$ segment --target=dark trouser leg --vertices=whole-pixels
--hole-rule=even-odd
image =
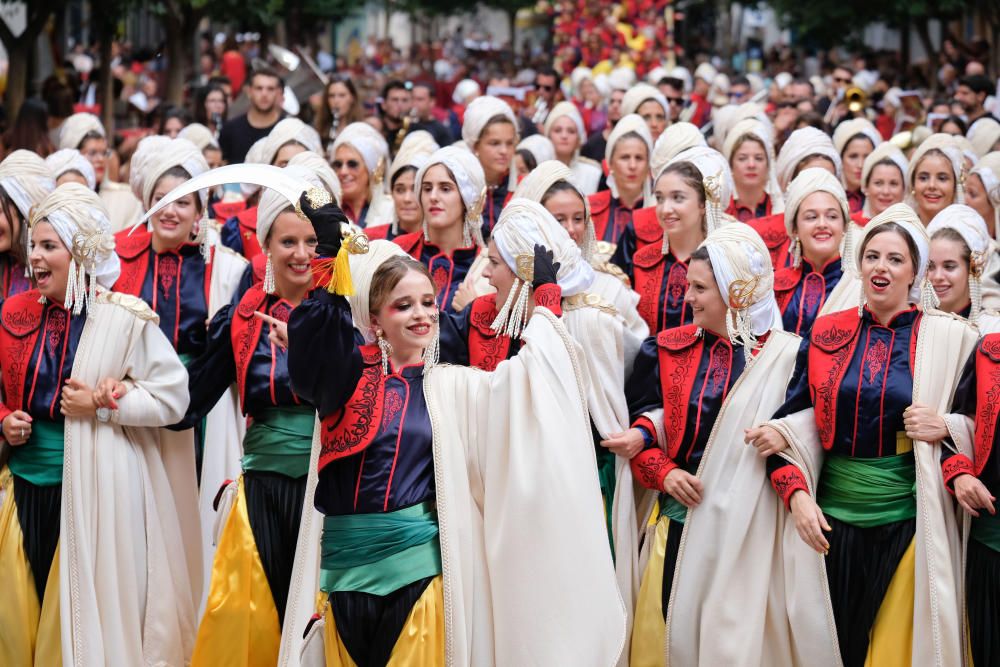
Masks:
[[[39,604],[43,601],[46,584],[60,533],[62,485],[48,486],[39,486],[15,476],[13,486],[13,494],[19,522],[23,536],[23,546],[33,576]]]
[[[969,539],[966,570],[966,606],[970,632],[971,650],[975,667],[985,667],[1000,664],[1000,632],[997,627],[1000,620],[1000,553],[974,539]]]
[[[684,524],[672,520],[669,525],[665,549],[662,585],[662,609],[665,620],[667,616],[669,603],[680,544],[684,529]]]

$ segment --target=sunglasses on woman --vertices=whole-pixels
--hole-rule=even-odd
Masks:
[[[359,169],[361,167],[361,163],[355,159],[350,159],[346,161],[339,160],[335,160],[331,163],[334,170],[338,171],[346,166],[350,170],[354,171]]]

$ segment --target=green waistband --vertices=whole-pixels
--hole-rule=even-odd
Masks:
[[[1000,515],[991,515],[987,510],[980,510],[979,517],[972,518],[971,524],[970,537],[975,540],[995,551],[1000,552]]]
[[[817,502],[824,512],[837,519],[858,527],[874,527],[914,518],[916,514],[915,466],[913,452],[878,458],[858,458],[842,456],[828,456],[821,474],[817,496]]]
[[[179,353],[178,357],[184,366],[187,367],[193,362],[196,356],[190,353]]]
[[[406,585],[427,577],[435,576],[442,573],[437,515],[432,502],[426,502],[392,512],[329,516],[325,516],[321,544],[322,560],[321,589],[326,592],[347,591],[363,592],[376,595],[386,595]]]
[[[307,474],[315,420],[315,410],[306,406],[289,406],[258,411],[253,416],[253,420],[244,437],[242,465],[244,470],[276,472],[296,479]]]
[[[683,524],[686,519],[688,508],[681,503],[669,494],[665,493],[659,494],[660,512],[660,516],[665,516],[673,522]]]
[[[64,448],[64,423],[37,419],[31,423],[31,434],[26,444],[11,448],[11,457],[8,465],[13,474],[39,486],[54,486],[62,483]]]

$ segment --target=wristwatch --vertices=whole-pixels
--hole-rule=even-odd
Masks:
[[[105,407],[99,407],[96,411],[96,417],[98,421],[102,423],[106,423],[110,422],[112,415],[112,409]]]

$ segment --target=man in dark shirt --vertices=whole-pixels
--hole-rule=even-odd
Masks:
[[[412,111],[417,121],[411,124],[409,131],[424,130],[430,133],[439,146],[444,147],[452,143],[451,133],[434,115],[434,109],[436,101],[434,88],[433,84],[425,83],[414,83],[412,89]]]
[[[250,147],[258,140],[266,136],[283,116],[282,106],[284,85],[282,78],[273,70],[264,68],[256,70],[250,76],[248,94],[250,107],[246,114],[227,120],[223,125],[219,135],[219,142],[225,161],[230,164],[243,162]]]
[[[607,111],[607,123],[606,127],[591,134],[581,149],[581,155],[601,163],[605,158],[605,152],[608,138],[615,125],[622,118],[622,102],[625,92],[621,89],[613,89],[609,97]]]
[[[381,107],[381,117],[383,128],[383,133],[389,146],[390,154],[394,157],[405,135],[410,129],[413,119],[410,115],[412,100],[409,84],[398,80],[392,80],[387,83],[383,89]],[[402,131],[403,136],[399,136]]]

